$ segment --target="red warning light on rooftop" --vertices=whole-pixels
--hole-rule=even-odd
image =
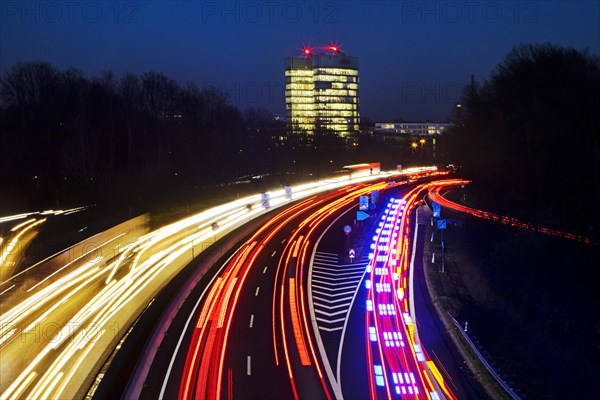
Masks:
[[[314,47],[304,46],[302,50],[303,56],[310,57],[316,54],[342,54],[340,46],[336,44],[324,46],[318,46]]]

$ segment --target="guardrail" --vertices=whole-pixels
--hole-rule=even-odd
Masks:
[[[448,313],[450,318],[461,333],[463,337],[469,344],[472,349],[491,375],[493,376],[498,383],[506,392],[512,399],[517,400],[522,400],[505,381],[497,374],[493,368],[487,361],[483,356],[476,346],[472,341],[468,335],[463,329],[459,323],[459,322],[454,319],[450,313]]]

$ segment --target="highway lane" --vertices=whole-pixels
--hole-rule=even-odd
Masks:
[[[418,184],[398,198],[390,200],[372,239],[370,261],[364,283],[366,296],[356,298],[365,301],[364,316],[365,322],[364,331],[370,398],[411,398],[452,399],[459,395],[471,396],[473,392],[459,371],[460,363],[448,348],[436,344],[434,331],[425,329],[424,336],[427,341],[422,340],[418,327],[428,327],[432,321],[437,320],[435,313],[424,309],[423,302],[430,302],[419,289],[418,275],[415,271],[415,258],[421,254],[422,238],[413,235],[413,230],[418,231],[419,224],[415,224],[414,209],[420,204],[422,196],[431,188],[461,183],[457,180],[438,180],[428,183]],[[353,381],[345,385],[342,378],[344,393],[349,393],[351,398],[356,391]],[[356,312],[351,318],[359,318]],[[352,371],[346,366],[345,371]]]
[[[213,243],[216,239],[254,217],[264,214],[260,195],[255,195],[212,209],[144,235],[137,234],[127,239],[131,246],[115,246],[118,251],[98,256],[85,254],[60,266],[39,282],[35,282],[40,269],[34,268],[16,278],[15,284],[2,291],[3,307],[0,319],[2,330],[0,334],[3,360],[0,387],[3,397],[83,397],[103,362],[141,310],[145,308],[157,292],[200,251],[199,245]],[[317,182],[296,187],[295,195],[301,197],[334,186],[344,186],[344,182],[327,183]],[[284,190],[271,193],[271,205],[275,207],[287,203]],[[107,239],[101,246],[109,246],[118,240],[125,240],[126,232]],[[36,275],[33,280],[26,277],[28,273]]]
[[[3,397],[35,396],[54,397],[83,397],[98,368],[130,324],[158,291],[194,254],[194,241],[199,244],[214,240],[224,230],[248,218],[247,202],[225,211],[217,215],[193,217],[181,223],[176,223],[144,236],[138,235],[130,238],[134,246],[128,246],[116,254],[107,251],[106,257],[93,255],[72,260],[32,286],[28,274],[40,275],[38,269],[33,269],[18,277],[18,284],[2,296],[12,296],[14,307],[10,307],[11,301],[3,301],[2,321],[2,383]],[[115,240],[124,238],[124,234],[120,234],[101,245],[111,247]],[[214,230],[215,218],[222,225]],[[254,213],[262,213],[258,207]]]
[[[40,269],[33,268],[1,288],[2,305],[0,341],[3,359],[0,386],[1,397],[18,398],[22,397],[79,398],[84,396],[97,371],[139,314],[168,281],[180,271],[200,250],[198,245],[210,245],[221,236],[251,219],[264,214],[260,195],[254,195],[207,211],[144,235],[121,233],[109,238],[99,246],[112,250],[98,256],[93,250],[63,264],[54,262],[61,256],[42,262],[54,264],[50,273],[39,274]],[[349,184],[343,178],[329,182],[323,181],[298,186],[293,189],[296,199]],[[271,207],[277,207],[287,203],[284,190],[271,192]],[[301,282],[289,280],[299,286],[290,286],[290,292],[301,287]],[[372,180],[379,177],[363,177],[352,182]],[[284,331],[290,327],[282,326]]]
[[[336,395],[323,370],[323,361],[317,353],[306,298],[307,255],[313,251],[313,243],[337,214],[354,207],[359,193],[353,193],[353,200],[336,207],[334,198],[327,199],[330,205],[315,210],[307,202],[291,208],[274,218],[247,241],[223,266],[212,286],[207,290],[201,306],[192,317],[193,323],[182,335],[183,349],[190,342],[185,360],[180,351],[173,355],[174,367],[165,379],[159,398],[270,398],[332,398]],[[404,314],[402,320],[410,350],[404,362],[412,356],[414,371],[427,383],[421,383],[422,395],[415,392],[415,398],[454,398],[415,334]],[[155,383],[165,372],[164,360],[154,364],[148,380]],[[427,186],[420,185],[419,190],[408,192],[409,211],[417,204],[417,197]],[[408,241],[403,241],[401,264],[407,271]],[[401,219],[402,231],[409,232],[410,218]],[[155,391],[142,393],[144,398],[155,398]],[[405,276],[400,275],[404,290],[408,293]],[[430,392],[425,392],[426,384],[430,385]],[[410,391],[418,386],[413,382]],[[371,186],[365,193],[375,189]],[[398,390],[409,389],[399,386]],[[411,373],[408,379],[414,379]]]
[[[412,310],[412,291],[409,266],[409,248],[410,215],[418,200],[419,195],[428,184],[417,185],[400,199],[390,199],[385,213],[381,218],[373,238],[372,251],[369,257],[372,262],[368,266],[365,284],[367,289],[365,338],[367,351],[367,362],[369,366],[369,389],[371,398],[454,398],[452,392],[446,388],[445,383],[436,373],[436,367],[429,359],[414,328],[415,319]]]
[[[188,390],[182,397],[191,397],[198,388],[210,397],[227,394],[229,390],[240,395],[271,398],[282,398],[293,397],[295,381],[317,381],[316,385],[311,386],[303,384],[301,390],[319,390],[323,396],[324,387],[312,355],[307,355],[312,367],[305,371],[308,342],[307,325],[297,307],[302,307],[301,297],[296,297],[302,289],[295,285],[302,280],[302,266],[289,261],[306,255],[307,245],[299,230],[292,234],[292,230],[300,227],[308,232],[314,228],[305,221],[307,217],[325,218],[325,211],[318,215],[313,207],[309,206],[312,199],[296,208],[286,209],[287,214],[271,219],[271,224],[248,241],[231,261],[225,265],[218,281],[212,286],[222,288],[212,293],[207,293],[199,317],[202,322],[198,322],[195,316],[192,330],[198,335],[193,340],[186,336],[185,343],[192,342],[190,355],[205,365],[188,365],[186,371],[179,363],[181,356],[175,355],[177,362],[166,385],[165,398],[171,398],[178,395],[180,390]],[[148,381],[154,381],[164,374],[164,369],[155,362]],[[220,342],[207,348],[208,340],[214,339],[214,334],[221,334]],[[316,204],[328,210],[332,206],[322,199]],[[237,279],[253,283],[248,285],[235,286]],[[235,299],[234,306],[227,306],[229,299]],[[285,379],[274,385],[276,377]],[[255,391],[247,391],[250,386],[255,387]],[[231,318],[235,307],[236,318]],[[191,383],[185,388],[185,379]],[[225,331],[230,339],[222,336]],[[258,381],[265,385],[254,385]],[[209,325],[214,325],[212,333]],[[356,202],[356,193],[352,197]]]
[[[337,193],[320,197],[287,210],[291,214],[280,216],[281,222],[251,238],[231,264],[228,276],[224,276],[222,295],[215,291],[215,301],[208,301],[203,310],[209,313],[200,316],[196,330],[201,340],[192,340],[179,392],[180,398],[194,397],[192,385],[196,384],[196,397],[218,398],[229,393],[243,397],[246,392],[257,398],[316,398],[330,398],[314,348],[306,317],[306,307],[303,284],[309,240],[317,222],[334,213],[337,209],[356,201],[359,195],[368,193],[375,188],[382,188],[386,184],[379,184],[356,190],[347,188]],[[275,275],[273,286],[262,287],[254,282],[246,287],[242,285],[251,269],[260,276],[269,262],[269,258],[277,259],[277,265],[272,265]],[[248,393],[248,379],[274,382],[272,369],[278,367],[287,372],[288,377],[285,381],[263,386],[250,384],[254,389]],[[271,335],[260,335],[262,345],[242,341],[247,329],[253,329],[256,322],[256,327],[271,328]],[[235,314],[239,327],[243,327],[242,332],[234,331],[231,322],[236,304],[243,304],[250,310],[245,314]],[[253,310],[260,308],[271,310],[271,317],[253,320],[253,328],[248,327]],[[241,276],[240,285],[233,288],[229,285],[235,284],[237,276]],[[222,337],[211,343],[211,332]],[[207,326],[211,313],[217,321],[212,320],[211,327]],[[231,295],[234,299],[230,306],[226,301]],[[253,354],[255,359],[255,369],[251,368]],[[238,339],[228,341],[229,334]],[[195,361],[201,351],[201,357],[196,365]],[[265,238],[259,239],[261,233],[265,234]],[[276,238],[277,233],[284,233]]]

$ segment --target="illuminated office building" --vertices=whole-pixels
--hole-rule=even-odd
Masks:
[[[341,53],[338,46],[327,46],[315,49],[305,49],[303,56],[286,58],[285,69],[286,84],[285,91],[287,122],[288,131],[292,134],[303,135],[310,137],[316,133],[329,133],[344,138],[353,133],[357,133],[359,129],[358,59]]]

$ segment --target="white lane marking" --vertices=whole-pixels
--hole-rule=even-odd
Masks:
[[[315,309],[315,312],[326,316],[329,317],[333,317],[333,316],[346,314],[348,312],[348,308],[346,306],[343,310],[335,312],[329,313],[319,309]]]
[[[247,356],[247,375],[251,375],[251,356]]]
[[[315,293],[321,296],[328,297],[332,298],[333,297],[345,295],[355,293],[356,290],[352,290],[344,292],[338,293],[334,295],[329,294],[318,290],[313,290],[313,293]],[[313,284],[312,286],[314,286]]]
[[[230,255],[230,257],[222,265],[217,272],[211,279],[208,285],[204,289],[199,297],[187,319],[177,343],[168,366],[159,395],[159,400],[163,400],[166,389],[167,384],[170,378],[171,373],[176,357],[178,353],[186,332],[191,321],[197,309],[204,297],[204,296],[215,280],[219,276],[221,272],[225,267],[231,260],[237,252],[237,251]]]
[[[316,317],[316,320],[327,323],[333,323],[342,322],[346,320],[346,317],[342,318],[331,320],[324,319],[319,317]]]
[[[281,244],[284,244],[286,242],[287,238],[284,238],[281,242]]]
[[[334,303],[351,300],[352,298],[352,296],[347,297],[339,299],[333,300],[329,299],[325,299],[317,296],[313,296],[313,299],[315,299],[319,302],[324,304],[325,303]],[[320,307],[324,307],[324,305],[316,303]],[[334,307],[338,307],[340,306],[336,306]]]
[[[319,326],[319,329],[322,330],[330,332],[341,330],[344,328],[342,326],[334,328],[324,328],[326,327]]]
[[[268,267],[265,267],[263,270],[263,274],[265,274],[267,270]]]
[[[274,252],[271,254],[271,258],[272,256],[273,258],[276,253],[276,251],[272,251]]]
[[[337,258],[337,253],[333,253],[320,251],[316,251],[315,254],[318,255],[323,255],[321,254],[330,255],[335,255]]]
[[[254,315],[252,314],[250,319],[249,326],[251,328],[253,327]]]
[[[359,267],[361,266],[356,264],[359,264],[356,262],[349,264],[327,263],[318,261],[313,262],[316,266],[325,267],[328,269],[334,268],[341,269],[346,269],[350,267]],[[369,262],[360,262],[360,264],[366,265]]]
[[[339,362],[338,367],[337,381],[332,369],[330,361],[325,351],[320,332],[320,328],[316,319],[314,298],[319,299],[319,293],[312,290],[313,268],[319,244],[326,232],[330,230],[333,225],[344,215],[352,211],[355,208],[351,207],[333,220],[321,234],[315,242],[309,265],[308,282],[308,288],[309,310],[314,333],[316,337],[317,344],[326,373],[330,383],[333,387],[334,397],[338,399],[343,399],[339,375]],[[358,285],[352,296],[348,296],[353,299],[358,291]],[[333,256],[338,254],[331,253],[319,252],[319,254],[328,254]],[[340,347],[343,343],[344,331],[342,331],[342,337]],[[341,358],[341,346],[338,355],[338,359]],[[329,297],[327,293],[323,293],[323,298]],[[339,300],[326,300],[332,302],[339,302]],[[353,300],[352,300],[349,307],[351,310]],[[316,292],[317,296],[314,295]]]
[[[356,285],[355,283],[346,283],[345,286],[339,285],[340,287],[335,288],[335,289],[328,286],[323,286],[320,281],[319,283],[321,284],[318,285],[313,283],[313,288],[317,288],[317,289],[326,291],[328,290],[333,293],[330,294],[330,296],[337,296],[338,294],[334,292],[336,292],[338,292],[342,290],[354,289]]]
[[[258,296],[258,295],[260,288],[261,287],[258,287],[256,288],[255,297]]]

